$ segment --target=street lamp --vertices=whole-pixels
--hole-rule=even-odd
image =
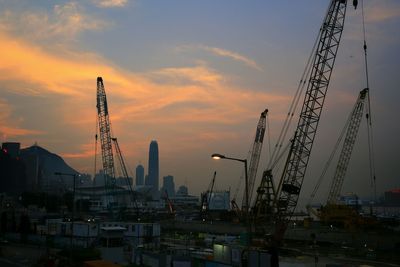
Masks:
[[[248,184],[248,174],[247,159],[243,159],[228,157],[224,155],[216,153],[215,153],[211,155],[212,158],[217,160],[220,159],[224,159],[242,162],[244,163],[245,173],[245,216],[247,229],[249,237],[248,236],[249,244],[250,244],[251,239],[250,234],[251,236],[251,232],[249,220],[249,194],[248,189],[249,191]]]
[[[246,217],[248,212],[249,206],[249,202],[248,195],[249,197],[248,186],[248,176],[247,169],[248,171],[247,164],[247,159],[243,159],[228,157],[224,155],[216,153],[215,153],[210,156],[214,159],[218,160],[219,159],[224,159],[237,161],[242,162],[244,163],[245,171],[245,207]]]
[[[218,159],[225,158],[225,156],[220,154],[215,153],[213,154],[212,155],[213,160],[214,159]]]
[[[75,207],[75,197],[76,181],[76,177],[80,175],[75,174],[67,173],[56,172],[53,174],[63,176],[72,176],[73,178],[73,199],[71,224],[71,231],[70,244],[72,248],[73,242],[73,237],[74,225]]]

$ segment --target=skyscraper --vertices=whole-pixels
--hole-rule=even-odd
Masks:
[[[144,168],[140,163],[136,168],[136,186],[140,186],[144,185]]]
[[[174,177],[170,175],[163,177],[163,186],[162,188],[163,192],[161,192],[161,195],[165,194],[164,193],[165,190],[170,198],[175,196],[175,190]]]
[[[159,156],[158,145],[157,141],[153,140],[150,142],[149,152],[148,177],[149,183],[152,187],[152,193],[153,199],[159,199]]]

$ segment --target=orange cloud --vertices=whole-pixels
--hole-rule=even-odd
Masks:
[[[3,138],[4,139],[21,136],[34,135],[40,135],[44,133],[41,131],[25,129],[18,128],[5,126],[0,126],[0,132]]]
[[[130,81],[118,74],[116,70],[103,64],[98,64],[101,60],[94,55],[82,53],[78,54],[68,53],[65,58],[55,55],[49,53],[40,48],[27,43],[21,40],[13,38],[4,33],[0,33],[0,47],[2,50],[0,53],[3,59],[0,65],[1,71],[0,80],[21,80],[40,85],[42,91],[49,93],[55,93],[68,95],[81,96],[85,94],[85,89],[89,87],[93,87],[93,80],[101,73],[105,75],[117,85],[125,87]]]
[[[371,23],[381,22],[392,19],[399,18],[400,18],[400,5],[398,5],[397,1],[377,1],[375,5],[374,2],[370,3],[369,4],[366,8],[366,22]]]
[[[139,75],[119,68],[96,54],[66,51],[62,49],[57,53],[50,52],[38,46],[0,31],[0,83],[15,84],[4,88],[10,92],[35,97],[57,96],[57,110],[48,110],[48,112],[57,112],[58,124],[62,123],[62,128],[53,129],[55,133],[62,131],[65,141],[64,145],[58,144],[58,151],[71,151],[62,154],[79,168],[90,170],[88,160],[93,154],[93,148],[85,145],[89,137],[94,137],[96,118],[96,77],[103,76],[109,103],[110,116],[116,137],[124,137],[121,141],[121,147],[130,158],[142,158],[147,154],[137,151],[147,151],[148,141],[153,138],[167,141],[170,148],[189,149],[204,147],[205,143],[228,138],[241,139],[240,134],[232,135],[230,129],[218,130],[219,126],[240,124],[252,120],[266,107],[277,110],[287,106],[288,97],[276,94],[254,91],[233,86],[228,77],[202,63],[193,66],[166,68]],[[30,84],[29,89],[16,88],[19,83]],[[53,124],[49,121],[40,123]],[[145,148],[137,148],[140,144]],[[33,130],[32,134],[39,134]],[[45,139],[40,143],[46,143]]]
[[[128,2],[128,0],[92,0],[97,6],[102,7],[121,7],[125,6]]]
[[[44,133],[44,132],[38,130],[28,129],[21,128],[18,124],[17,120],[12,119],[12,113],[13,109],[12,106],[3,99],[0,98],[0,134],[3,140],[7,140],[9,138],[13,138],[22,136],[35,135],[40,135]]]
[[[84,144],[80,145],[80,148],[78,153],[62,153],[59,155],[66,159],[75,158],[81,159],[86,158],[93,158],[95,154],[94,147],[95,147],[94,143],[90,143],[88,144]]]

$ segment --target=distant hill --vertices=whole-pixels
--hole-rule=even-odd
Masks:
[[[21,149],[20,152],[20,158],[28,164],[32,164],[32,158],[35,159],[34,163],[37,168],[34,172],[34,174],[27,174],[32,176],[33,175],[38,177],[28,177],[28,180],[37,179],[38,186],[43,190],[63,190],[73,185],[73,178],[70,176],[61,176],[53,174],[57,172],[72,174],[80,174],[67,164],[61,157],[56,154],[52,153],[45,149],[37,145],[33,145],[33,146]]]

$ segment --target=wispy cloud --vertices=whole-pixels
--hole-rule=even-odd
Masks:
[[[6,126],[2,125],[1,127],[0,125],[0,132],[3,139],[5,140],[8,138],[13,138],[22,136],[26,136],[39,135],[44,134],[44,132],[36,130],[26,129],[14,127]]]
[[[165,68],[154,72],[155,75],[158,75],[158,78],[165,77],[163,78],[168,78],[169,83],[197,83],[209,86],[214,86],[221,82],[224,78],[220,74],[213,70],[209,68],[203,64],[193,67],[168,68]],[[154,75],[153,78],[157,78]]]
[[[128,0],[92,0],[97,6],[106,8],[107,7],[124,7],[128,2]]]
[[[199,49],[206,51],[218,56],[225,57],[232,59],[239,62],[243,63],[249,67],[253,68],[259,71],[260,71],[264,70],[252,59],[240,54],[226,49],[215,47],[208,46],[204,45],[183,45],[178,47],[178,50]]]
[[[230,58],[243,63],[250,67],[251,67],[260,71],[262,71],[262,68],[253,60],[238,53],[233,52],[225,49],[214,47],[204,46],[200,46],[201,48],[205,50],[213,53],[216,55]]]
[[[87,143],[89,144],[84,144],[80,145],[80,148],[78,153],[61,153],[61,157],[69,159],[74,158],[82,159],[83,158],[93,158],[95,154],[94,148],[94,144],[92,143]]]
[[[8,30],[26,38],[33,39],[37,41],[42,41],[51,39],[57,39],[59,42],[73,39],[79,34],[85,31],[101,30],[110,26],[110,23],[92,16],[86,13],[81,5],[76,2],[69,2],[63,5],[55,5],[51,12],[43,11],[35,11],[15,12],[11,10],[6,10],[2,12],[0,20],[0,28]]]
[[[366,21],[370,23],[383,22],[391,19],[400,18],[400,4],[396,1],[384,1],[380,0],[382,1],[373,1],[369,3],[366,7]]]

